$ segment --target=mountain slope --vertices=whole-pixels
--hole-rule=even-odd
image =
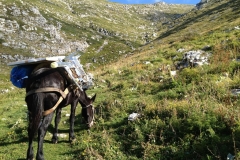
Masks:
[[[199,10],[196,9],[188,13],[174,21],[174,27],[169,31],[159,37],[159,39],[161,39],[170,35],[180,38],[183,38],[183,34],[185,33],[196,34],[200,35],[200,36],[212,31],[219,30],[227,29],[239,25],[239,13],[238,9],[239,1],[216,1],[213,0],[209,1],[205,6],[205,7]],[[180,42],[183,39],[179,39]]]
[[[163,23],[170,21],[174,17],[191,9],[194,6],[186,5],[168,5],[164,3],[159,3],[152,5],[124,5],[102,1],[92,1],[88,0],[78,1],[61,1],[57,0],[45,1],[46,0],[38,1],[15,1],[5,0],[1,2],[1,49],[1,54],[6,55],[13,55],[20,54],[29,57],[40,57],[48,55],[57,55],[68,54],[77,50],[88,52],[86,55],[88,62],[92,62],[92,59],[101,63],[115,59],[123,53],[130,52],[139,46],[155,38],[158,34],[159,27]],[[108,50],[112,50],[112,54],[107,54]]]

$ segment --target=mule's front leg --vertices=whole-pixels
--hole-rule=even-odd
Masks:
[[[38,131],[38,149],[36,159],[39,160],[44,160],[43,148],[43,144],[44,138],[46,134],[49,124],[50,124],[54,113],[52,113],[44,117],[42,123],[39,128]]]
[[[77,100],[75,101],[72,103],[71,102],[71,107],[70,122],[70,129],[69,136],[69,140],[71,143],[75,141],[74,127],[75,117],[75,113],[78,101]]]
[[[57,143],[58,141],[58,134],[57,136],[58,132],[58,125],[61,119],[61,110],[62,110],[59,106],[56,111],[55,123],[55,127],[53,133],[52,141],[53,143]]]

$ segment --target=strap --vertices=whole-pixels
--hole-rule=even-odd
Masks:
[[[57,88],[51,87],[45,87],[47,88],[42,88],[36,89],[29,91],[26,95],[26,97],[32,94],[42,92],[55,92],[53,91],[58,92],[59,92],[63,98],[66,98],[67,93],[66,95],[65,93],[66,89],[68,89],[67,87],[64,92],[61,90]]]
[[[53,112],[58,106],[62,101],[64,97],[65,98],[66,97],[61,96],[53,108],[50,109],[43,112],[43,116],[45,116]],[[66,88],[63,93],[64,93],[66,96],[69,92],[68,88]]]
[[[55,91],[60,93],[61,95],[61,96],[55,105],[55,106],[50,109],[43,112],[43,116],[45,116],[53,112],[58,106],[67,95],[69,92],[69,88],[72,88],[72,86],[67,87],[64,91],[64,92],[59,89],[51,87],[41,88],[29,91],[26,95],[26,97],[31,94],[41,92],[50,92]],[[29,112],[30,114],[32,113],[30,112]]]

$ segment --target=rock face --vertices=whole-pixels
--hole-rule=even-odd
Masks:
[[[201,9],[202,8],[206,5],[208,5],[206,4],[210,2],[210,0],[201,0],[196,6],[197,9]]]
[[[61,21],[54,24],[49,23],[47,19],[40,13],[39,9],[33,6],[25,6],[25,8],[20,8],[15,5],[9,6],[2,5],[0,13],[1,16],[8,16],[7,13],[16,18],[10,18],[8,19],[4,18],[0,18],[0,38],[3,42],[2,41],[2,46],[17,49],[23,49],[29,51],[32,56],[36,57],[50,55],[60,55],[64,54],[78,50],[82,51],[86,49],[90,45],[84,39],[76,40],[70,40],[66,38],[64,34],[61,30]],[[6,58],[6,55],[3,57]]]

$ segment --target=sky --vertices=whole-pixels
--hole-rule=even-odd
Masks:
[[[117,2],[123,4],[151,4],[159,2],[163,2],[175,4],[191,4],[195,5],[201,1],[202,0],[108,0],[112,2]]]

